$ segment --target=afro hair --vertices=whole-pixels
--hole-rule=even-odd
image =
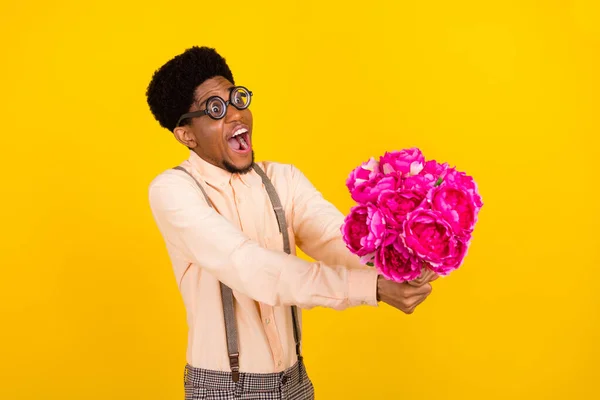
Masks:
[[[195,89],[206,80],[218,76],[222,76],[234,84],[233,76],[224,58],[217,53],[214,48],[194,46],[170,60],[154,73],[146,92],[147,101],[152,113],[161,126],[171,131],[175,129],[178,120],[182,114],[188,112],[194,101]],[[184,120],[181,124],[185,125],[188,120]]]

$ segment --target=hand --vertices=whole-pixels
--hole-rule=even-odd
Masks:
[[[406,282],[409,284],[413,286],[421,286],[426,283],[431,282],[439,278],[439,275],[438,275],[434,272],[428,268],[424,268],[421,273],[421,275],[417,278],[413,280]]]
[[[399,283],[385,279],[383,276],[379,276],[377,283],[377,296],[379,300],[388,304],[398,309],[407,314],[412,314],[417,306],[423,302],[428,297],[432,290],[431,283],[424,283],[420,286],[412,285],[406,282]]]

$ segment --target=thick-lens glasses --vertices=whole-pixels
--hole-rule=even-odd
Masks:
[[[179,119],[177,126],[179,126],[180,122],[186,118],[199,117],[205,115],[207,115],[216,120],[223,118],[226,114],[229,103],[239,110],[245,109],[250,105],[252,94],[253,93],[246,88],[241,86],[235,86],[230,91],[230,97],[228,101],[224,101],[220,96],[213,96],[206,100],[205,105],[205,109],[184,114]]]

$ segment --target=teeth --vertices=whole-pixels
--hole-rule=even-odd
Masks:
[[[234,133],[232,137],[235,137],[241,134],[246,133],[247,133],[247,129],[243,128],[241,129],[240,129],[235,132]]]

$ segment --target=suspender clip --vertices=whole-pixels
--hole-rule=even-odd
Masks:
[[[239,353],[233,353],[229,355],[230,364],[232,373],[232,379],[234,382],[238,382],[240,373],[239,372]]]

